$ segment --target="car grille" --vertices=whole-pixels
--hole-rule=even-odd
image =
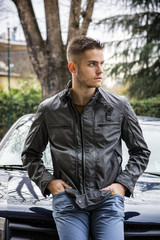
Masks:
[[[17,239],[26,240],[54,240],[59,240],[54,221],[42,220],[17,219],[7,219],[5,225],[5,240],[19,240]],[[159,240],[160,238],[160,225],[156,224],[155,225],[146,223],[143,224],[129,223],[125,224],[125,240]]]
[[[125,224],[125,239],[128,240],[156,240],[160,239],[160,225],[158,224],[150,224],[146,223],[140,224],[133,223],[131,224]]]
[[[5,232],[5,240],[15,240],[19,239],[24,240],[52,240],[50,239],[59,240],[54,222],[50,222],[45,220],[41,221],[33,220],[22,220],[24,219],[19,220],[11,219],[7,219],[5,225],[6,223]]]

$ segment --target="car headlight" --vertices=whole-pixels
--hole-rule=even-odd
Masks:
[[[0,240],[3,240],[4,238],[4,228],[5,222],[5,218],[1,218],[0,216]]]

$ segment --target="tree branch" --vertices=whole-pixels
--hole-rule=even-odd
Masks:
[[[49,50],[52,52],[54,51],[55,54],[55,52],[60,53],[63,46],[61,33],[60,20],[59,11],[58,0],[46,0],[44,1],[46,18],[47,32],[47,43],[49,44],[50,48]]]
[[[72,38],[77,35],[79,34],[79,25],[80,21],[81,7],[81,0],[77,1],[78,0],[72,0],[70,10],[69,26],[68,31],[68,38],[67,42]]]
[[[87,0],[87,4],[86,11],[85,10],[82,14],[83,20],[82,25],[80,29],[80,35],[86,35],[87,33],[88,28],[92,18],[93,8],[94,8],[95,0]]]
[[[18,10],[19,17],[22,25],[27,43],[28,50],[32,63],[37,74],[38,74],[40,70],[39,66],[43,65],[44,55],[44,48],[45,48],[43,39],[42,38],[38,25],[34,12],[32,5],[31,0],[12,0],[15,4]]]

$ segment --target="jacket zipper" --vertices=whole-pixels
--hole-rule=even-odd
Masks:
[[[83,133],[83,129],[82,118],[83,112],[82,115],[80,117],[80,124],[81,138],[82,153],[82,181],[83,181],[82,185],[83,189],[81,190],[83,190],[83,194],[85,194],[85,158],[84,154],[85,156],[84,151],[84,146]]]
[[[83,131],[82,118],[83,112],[82,115],[80,115],[72,102],[70,102],[71,109],[72,109],[75,116],[75,122],[77,117],[79,121],[78,121],[80,125],[80,132],[81,138],[82,154],[82,193],[85,194],[85,169],[84,158],[85,160],[84,155],[84,146],[83,135]]]

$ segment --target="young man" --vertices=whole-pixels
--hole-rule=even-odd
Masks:
[[[136,117],[131,107],[126,98],[118,95],[112,94],[100,88],[102,81],[103,65],[104,61],[103,52],[104,47],[100,42],[88,37],[82,36],[71,40],[67,49],[68,66],[72,75],[72,79],[64,91],[41,103],[37,112],[36,116],[25,144],[22,159],[30,177],[40,188],[44,196],[51,194],[53,195],[53,216],[56,223],[59,236],[61,240],[88,240],[91,233],[93,240],[120,240],[124,239],[123,221],[124,215],[124,196],[130,196],[133,192],[134,187],[138,178],[146,168],[150,153],[144,140]],[[54,171],[53,176],[46,170],[41,159],[43,150],[44,151],[49,140],[50,144]],[[124,171],[121,166],[122,160],[121,140],[124,140],[129,150],[130,157]]]

